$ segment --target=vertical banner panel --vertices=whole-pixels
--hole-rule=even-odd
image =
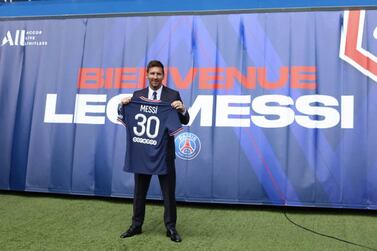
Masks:
[[[0,141],[2,148],[0,155],[0,189],[125,197],[133,197],[133,175],[122,170],[126,148],[126,132],[116,121],[116,107],[120,99],[147,85],[144,67],[150,59],[162,60],[166,68],[165,85],[178,90],[191,115],[191,122],[176,138],[177,199],[183,201],[192,201],[278,205],[359,208],[376,209],[377,197],[375,179],[377,172],[377,116],[377,74],[376,11],[348,11],[263,13],[244,14],[47,19],[2,21],[0,25]],[[148,197],[161,198],[158,180],[153,177]]]

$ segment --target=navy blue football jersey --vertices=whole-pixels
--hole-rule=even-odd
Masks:
[[[128,172],[143,174],[167,174],[166,156],[168,137],[174,135],[183,129],[179,119],[177,111],[172,108],[170,104],[161,101],[151,100],[141,97],[125,105],[118,105],[118,120],[126,127],[127,133],[127,144],[124,170]]]

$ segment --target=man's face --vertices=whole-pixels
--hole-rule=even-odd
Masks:
[[[147,78],[149,81],[149,85],[153,90],[157,90],[162,84],[162,82],[164,78],[164,74],[162,68],[158,67],[151,67],[147,73]]]

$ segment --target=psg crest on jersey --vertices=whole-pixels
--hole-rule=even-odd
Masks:
[[[184,132],[179,134],[178,134],[175,139],[175,149],[176,155],[180,158],[184,160],[191,160],[195,158],[199,153],[201,148],[201,144],[200,140],[195,134],[188,132]]]

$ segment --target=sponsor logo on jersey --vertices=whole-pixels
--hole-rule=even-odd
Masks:
[[[184,160],[191,160],[197,157],[201,149],[201,144],[200,140],[198,136],[192,133],[188,132],[184,132],[177,135],[175,139],[176,155],[180,158]]]
[[[133,142],[138,143],[152,145],[157,145],[157,141],[155,140],[143,138],[137,137],[133,137],[132,140]]]

